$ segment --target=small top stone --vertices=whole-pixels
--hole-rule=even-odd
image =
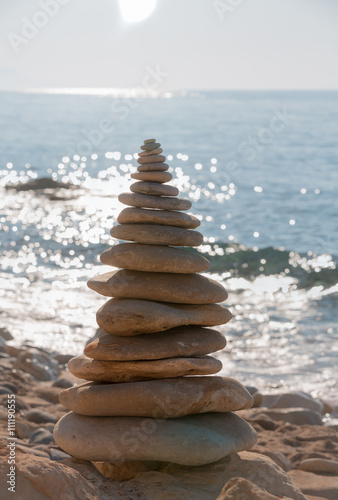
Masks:
[[[144,144],[147,144],[156,142],[156,139],[152,138],[144,140]]]

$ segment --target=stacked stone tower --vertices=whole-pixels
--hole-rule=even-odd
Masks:
[[[190,209],[191,201],[177,197],[178,189],[166,183],[172,179],[159,144],[155,139],[147,139],[141,147],[138,160],[138,172],[131,175],[137,181],[130,186],[131,193],[122,193],[118,199],[128,207],[119,214],[118,223],[111,231],[112,237],[129,242],[115,245],[101,255],[101,262],[119,269],[90,280],[88,286],[103,296],[111,297],[96,313],[101,335],[84,348],[84,356],[77,356],[69,361],[69,370],[75,375],[89,382],[64,390],[60,396],[61,403],[71,411],[57,423],[54,433],[56,442],[67,452],[81,459],[113,463],[138,462],[150,463],[171,462],[193,466],[214,462],[234,452],[250,448],[256,441],[255,432],[246,422],[232,412],[252,406],[252,397],[238,381],[213,375],[221,370],[223,364],[209,354],[225,347],[226,342],[222,334],[208,327],[227,323],[232,315],[225,306],[218,304],[227,298],[227,293],[219,283],[198,273],[208,270],[209,262],[204,257],[181,247],[199,246],[203,239],[202,234],[194,230],[199,226],[198,218],[183,212]]]

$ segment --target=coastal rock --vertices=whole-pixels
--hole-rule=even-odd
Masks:
[[[59,366],[58,362],[52,359],[48,356],[42,352],[37,352],[28,349],[24,349],[18,356],[15,361],[13,366],[15,369],[19,369],[33,376],[37,379],[41,381],[55,380],[59,373]]]
[[[100,257],[101,262],[104,264],[126,269],[148,272],[183,273],[195,273],[205,271],[210,267],[209,261],[203,256],[185,249],[154,245],[149,245],[133,243],[123,243],[114,246],[102,253]]]
[[[133,173],[131,174],[131,178],[136,180],[152,182],[164,183],[168,182],[172,180],[172,176],[169,172],[155,171],[150,171],[148,172],[141,172]]]
[[[103,416],[129,416],[163,418],[176,418],[192,414],[212,412],[228,412],[250,407],[252,403],[252,398],[242,385],[233,379],[216,376],[195,376],[193,377],[186,377],[118,384],[103,384],[87,383],[67,389],[60,394],[60,402],[68,409],[82,415]]]
[[[139,166],[137,170],[139,171],[137,172],[143,172],[162,171],[167,171],[169,168],[168,164],[161,162],[148,162],[150,163],[145,163]],[[152,158],[149,156],[147,156],[147,160]],[[158,158],[159,156],[154,155],[154,157]]]
[[[122,269],[117,271],[109,272],[91,279],[87,283],[89,288],[106,297],[114,297],[138,299],[153,300],[164,302],[170,302],[192,304],[207,304],[223,302],[228,296],[227,292],[221,284],[209,278],[196,274],[181,274],[177,275],[168,273],[154,273],[142,272]]]
[[[338,476],[331,477],[326,475],[313,474],[313,473],[300,470],[292,470],[288,472],[288,473],[294,484],[300,488],[304,494],[309,495],[316,497],[323,498],[330,500],[337,500],[338,486]]]
[[[53,442],[54,440],[52,433],[42,427],[40,427],[31,434],[29,441],[29,443],[40,444],[48,444]]]
[[[166,158],[165,156],[161,155],[151,155],[149,156],[139,156],[137,160],[137,161],[140,165],[154,163],[161,163],[165,162]]]
[[[219,495],[216,500],[276,500],[281,499],[280,495],[277,496],[269,493],[265,490],[263,490],[251,482],[244,478],[234,477],[229,480],[223,488],[220,495]]]
[[[162,332],[134,336],[129,338],[108,334],[102,331],[102,335],[87,345],[84,350],[84,354],[89,357],[100,360],[112,360],[121,361],[162,359],[171,357],[192,356],[200,356],[214,352],[224,348],[226,344],[226,340],[224,336],[215,330],[204,328],[197,326],[181,326]]]
[[[261,421],[265,418],[272,421],[282,421],[287,422],[291,424],[298,425],[322,425],[322,419],[320,414],[311,410],[307,410],[302,408],[291,408],[293,409],[285,408],[277,409],[259,408],[259,410],[252,414],[252,418],[256,420],[256,421],[261,420]],[[247,418],[251,418],[249,414]]]
[[[249,448],[256,443],[256,433],[244,420],[232,413],[214,413],[191,415],[177,419],[156,419],[133,417],[92,417],[84,416],[71,412],[64,416],[55,426],[54,435],[56,441],[63,450],[76,457],[85,460],[114,462],[119,461],[153,461],[170,462],[193,466],[207,464],[218,460],[237,451]]]
[[[8,455],[5,444],[0,456],[0,488],[2,500],[55,500],[58,498],[67,500],[74,499],[97,500],[98,498],[108,500],[107,497],[101,497],[99,490],[86,478],[79,472],[73,468],[62,463],[54,462],[46,458],[36,456],[28,453],[28,450],[16,450],[16,482],[15,493],[8,491],[7,477],[9,467],[5,453]]]
[[[222,363],[218,360],[210,356],[187,358],[184,357],[145,361],[105,361],[93,359],[83,355],[72,358],[69,362],[68,367],[69,371],[74,375],[84,380],[114,382],[127,382],[143,380],[168,378],[189,375],[200,375],[216,373],[222,369]]]
[[[144,195],[161,196],[176,196],[179,194],[179,190],[175,187],[170,185],[166,185],[153,182],[140,181],[140,182],[133,183],[130,187],[130,190],[135,193],[146,194]]]
[[[300,470],[317,473],[329,474],[333,474],[338,476],[338,462],[321,458],[312,458],[301,461],[298,467]],[[338,492],[338,483],[337,485],[337,494]]]
[[[176,198],[153,196],[143,194],[135,193],[121,193],[118,198],[120,202],[124,204],[129,206],[133,206],[141,208],[150,208],[166,210],[174,210],[185,211],[191,208],[191,201],[183,198]]]
[[[302,408],[311,410],[319,413],[323,413],[323,404],[318,400],[313,398],[308,394],[298,391],[293,392],[274,395],[262,395],[262,401],[261,405],[265,407],[272,408]]]
[[[187,229],[195,229],[200,225],[200,221],[192,215],[179,212],[162,210],[156,210],[136,208],[127,208],[121,211],[117,219],[118,223],[122,224],[135,223],[146,223],[174,226]]]
[[[27,411],[25,415],[26,420],[31,422],[38,423],[46,423],[50,422],[55,423],[57,419],[52,415],[46,411],[39,409],[32,409],[28,411]]]
[[[111,230],[110,233],[113,238],[130,241],[134,241],[138,243],[160,245],[187,246],[199,246],[203,241],[203,235],[197,231],[168,226],[151,224],[123,224],[114,226]]]
[[[224,324],[228,322],[232,317],[230,311],[224,306],[217,304],[185,305],[133,299],[123,299],[113,298],[104,304],[98,311],[96,316],[98,325],[106,332],[123,336],[134,335],[141,333],[151,333],[170,329],[177,326],[186,325],[213,326]]]

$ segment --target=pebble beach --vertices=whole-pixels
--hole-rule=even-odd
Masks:
[[[231,475],[226,477],[217,468],[217,463],[195,469],[161,463],[157,471],[135,470],[135,476],[122,482],[111,479],[109,470],[96,463],[75,459],[59,448],[53,438],[53,430],[57,420],[68,412],[58,400],[60,392],[84,381],[73,376],[67,369],[66,363],[72,356],[49,351],[30,344],[14,347],[10,333],[2,328],[0,332],[0,396],[1,400],[0,441],[1,498],[5,500],[12,498],[6,484],[7,467],[8,419],[7,405],[10,397],[15,400],[16,415],[15,426],[15,443],[17,483],[16,499],[25,500],[29,498],[47,499],[68,498],[103,499],[122,498],[154,500],[166,490],[176,500],[215,500],[240,498],[240,494],[248,494],[247,498],[265,498],[261,489],[256,491],[250,476],[250,467],[243,465],[241,470],[236,463],[236,481]],[[266,394],[255,387],[248,387],[254,398],[254,408],[238,411],[239,415],[252,425],[258,434],[258,442],[247,452],[246,460],[253,460],[257,453],[267,458],[270,467],[278,467],[278,481],[271,481],[272,474],[277,471],[268,469],[261,473],[259,486],[266,489],[272,498],[284,498],[318,500],[327,499],[336,500],[338,488],[338,400],[329,396],[320,400],[302,392]],[[222,492],[222,488],[228,480],[226,491]]]

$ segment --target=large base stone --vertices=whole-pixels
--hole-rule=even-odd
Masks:
[[[176,419],[158,419],[134,417],[89,417],[70,412],[63,417],[56,425],[54,431],[54,439],[62,449],[73,456],[84,460],[117,462],[130,461],[151,461],[170,462],[193,466],[211,463],[235,452],[250,448],[256,443],[256,433],[250,425],[233,413],[213,413],[192,415]]]

